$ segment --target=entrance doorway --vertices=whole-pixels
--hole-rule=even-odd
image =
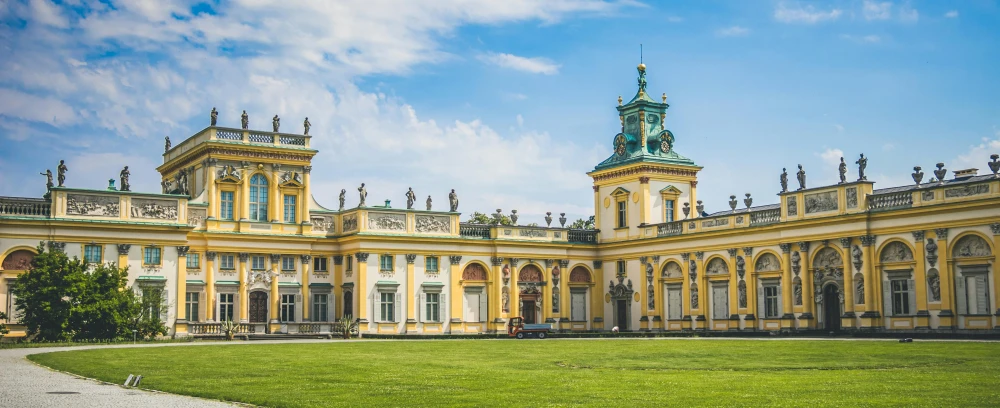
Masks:
[[[536,300],[523,300],[522,305],[523,303],[522,313],[524,320],[524,324],[533,324],[537,323],[536,318]]]
[[[837,286],[833,284],[828,284],[823,291],[824,326],[826,330],[835,331],[839,331],[841,327],[841,322],[840,318],[841,314],[839,300],[839,290]]]
[[[629,307],[628,300],[624,299],[617,299],[616,302],[616,306],[615,324],[619,329],[619,331],[628,331],[628,305]]]
[[[343,309],[343,316],[346,317],[354,318],[353,313],[353,296],[351,291],[345,291],[343,297],[344,306]]]
[[[249,323],[267,323],[268,315],[268,296],[267,292],[261,291],[250,292],[248,308],[249,316]]]

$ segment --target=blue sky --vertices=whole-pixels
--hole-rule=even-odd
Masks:
[[[519,209],[523,222],[540,222],[546,210],[582,218],[592,214],[592,193],[585,173],[611,153],[611,140],[620,125],[614,109],[617,97],[634,95],[639,44],[643,44],[650,93],[669,95],[667,126],[677,136],[676,149],[705,167],[700,176],[699,195],[709,211],[726,209],[729,194],[752,193],[759,204],[775,202],[780,168],[804,164],[811,186],[834,182],[841,154],[852,163],[860,152],[870,157],[868,172],[879,188],[910,183],[912,167],[944,162],[950,170],[974,167],[986,172],[989,153],[1000,153],[1000,85],[995,76],[1000,62],[1000,8],[996,1],[613,1],[568,0],[483,2],[370,0],[366,1],[71,1],[31,0],[0,3],[0,144],[0,196],[41,196],[45,178],[36,174],[66,158],[70,168],[68,186],[102,189],[124,164],[131,166],[133,190],[156,191],[164,135],[178,142],[207,125],[209,109],[218,107],[221,125],[238,126],[238,111],[248,110],[253,128],[267,129],[274,113],[283,117],[282,130],[300,131],[302,117],[309,116],[318,154],[313,171],[314,195],[323,204],[334,207],[339,190],[367,183],[372,201],[388,199],[401,206],[407,186],[442,205],[452,187],[461,195],[463,212]]]

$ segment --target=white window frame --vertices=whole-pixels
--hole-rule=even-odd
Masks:
[[[201,292],[185,292],[185,314],[186,319],[190,322],[198,322],[200,310],[199,309]],[[194,296],[192,301],[192,295]]]
[[[229,221],[234,220],[234,202],[235,192],[231,191],[220,191],[220,219]]]
[[[229,254],[224,254],[220,256],[219,270],[235,270],[235,255]]]
[[[192,252],[187,254],[186,259],[186,269],[200,269],[200,254]]]
[[[297,214],[296,210],[297,202],[297,195],[293,194],[283,194],[283,208],[284,222],[289,223],[293,223],[297,222]]]
[[[675,200],[664,200],[664,222],[671,222],[675,221]]]
[[[85,244],[84,247],[84,262],[88,264],[97,264],[102,262],[104,249],[102,245],[96,244]],[[96,249],[97,253],[96,256],[96,260],[92,259],[89,255],[89,249]]]
[[[279,318],[282,323],[296,322],[296,294],[290,293],[280,293],[279,298],[280,302],[279,307]]]
[[[267,266],[266,257],[263,255],[251,255],[251,270],[266,270]],[[257,265],[259,260],[259,266]]]
[[[331,295],[330,293],[312,293],[312,304],[311,302],[312,309],[311,320],[317,322],[322,322],[329,321],[330,312],[329,308]],[[323,298],[323,302],[318,302],[319,297]],[[326,315],[320,318],[319,314]]]
[[[281,262],[281,270],[284,272],[294,272],[296,269],[296,262],[294,256],[284,255]]]
[[[313,257],[313,272],[328,272],[328,259],[325,257]]]
[[[218,300],[218,305],[216,313],[218,314],[218,321],[220,322],[228,320],[235,321],[238,319],[238,312],[236,311],[237,301],[237,297],[235,293],[229,292],[221,292],[217,294]],[[228,319],[225,318],[227,314],[230,315]],[[224,313],[227,309],[229,313]]]

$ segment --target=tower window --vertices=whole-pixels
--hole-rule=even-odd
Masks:
[[[627,202],[625,201],[617,201],[617,228],[627,227],[627,206],[626,208]]]
[[[250,179],[249,198],[249,219],[253,221],[267,222],[268,198],[268,189],[267,180],[262,174],[256,174]]]

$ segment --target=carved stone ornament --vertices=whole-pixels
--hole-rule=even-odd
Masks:
[[[698,216],[702,216],[704,213],[704,206],[702,200],[697,200],[697,203],[696,208]]]
[[[691,211],[689,202],[684,202],[683,205],[682,211],[685,217],[685,220],[690,215],[690,211]]]
[[[342,265],[344,256],[342,255],[334,255],[333,257],[333,261],[334,265]]]
[[[941,298],[940,276],[937,270],[933,268],[929,270],[927,280],[928,282],[930,302],[940,302]]]
[[[914,166],[913,168],[914,172],[911,175],[913,180],[917,186],[919,186],[923,180],[924,174],[921,170],[922,170],[921,166]]]
[[[912,234],[913,237],[915,242],[923,242],[923,241],[925,237],[925,232],[921,230],[922,231],[913,231]]]
[[[405,255],[406,263],[409,264],[414,264],[417,255],[415,254],[407,254]]]
[[[745,267],[746,263],[744,257],[742,256],[737,256],[736,259],[736,269],[739,279],[744,279],[745,273]]]
[[[846,203],[848,208],[858,208],[858,199],[857,188],[852,187],[845,190],[846,198]]]
[[[365,183],[361,183],[361,186],[357,189],[359,193],[359,203],[358,207],[365,207],[366,203],[367,191],[365,187]]]
[[[802,286],[800,282],[794,282],[793,285],[793,293],[794,305],[800,306],[803,302],[802,297]]]
[[[690,289],[690,304],[691,309],[698,309],[699,305],[699,300],[698,287],[697,283],[692,283]]]
[[[259,283],[265,286],[269,286],[273,278],[273,274],[271,271],[257,270],[249,270],[248,273],[248,285],[254,285]]]
[[[947,170],[948,169],[944,168],[944,163],[937,163],[936,166],[937,170],[934,170],[935,177],[937,178],[938,182],[938,184],[943,184],[944,182],[944,178],[945,178],[947,174]]]
[[[863,235],[859,237],[861,242],[863,246],[871,246],[874,244],[876,240],[876,236],[871,234],[866,234],[868,235]]]
[[[569,266],[569,260],[558,260],[560,267],[565,269],[566,268]]]
[[[840,238],[840,242],[843,248],[850,248],[852,239],[849,237],[843,237],[845,238]]]
[[[511,224],[513,225],[517,225],[517,221],[519,217],[517,214],[517,210],[515,209],[513,210],[512,211],[510,216]]]
[[[976,235],[967,235],[962,237],[954,244],[953,257],[957,258],[980,257],[992,256],[989,244],[983,239]]]
[[[795,251],[791,253],[791,265],[793,273],[798,276],[801,270],[801,256],[799,255],[799,251]]]
[[[997,173],[1000,172],[1000,155],[996,154],[992,154],[990,157],[991,161],[987,163],[993,174],[994,178],[999,178],[1000,174]]]
[[[177,255],[180,257],[186,257],[191,247],[187,246],[176,246]]]
[[[560,225],[561,227],[565,227],[566,221],[567,223],[567,218],[565,217],[565,213],[560,213],[560,219],[559,217]]]
[[[661,273],[664,278],[679,278],[683,276],[683,272],[681,271],[681,267],[675,262],[668,262],[664,267]]]
[[[450,212],[457,212],[459,204],[459,201],[458,196],[454,189],[451,189],[449,196]]]
[[[29,270],[35,255],[32,251],[21,249],[23,250],[17,250],[9,254],[3,259],[1,267],[5,270],[9,271],[18,270]]]
[[[279,180],[279,184],[288,184],[294,182],[295,184],[302,185],[303,183],[303,179],[301,174],[297,172],[293,171],[287,171],[283,172]]]
[[[720,258],[713,258],[706,267],[706,275],[728,275],[729,273],[728,265],[725,261]]]
[[[353,231],[358,229],[357,216],[356,214],[345,215],[342,219],[342,231],[345,232]]]
[[[415,231],[419,233],[431,233],[448,234],[451,232],[450,217],[446,216],[419,215],[415,217]]]
[[[742,248],[744,256],[752,256],[753,252],[753,247],[748,246]]]
[[[355,254],[355,257],[358,262],[364,262],[366,263],[370,254],[366,252],[359,252]]]
[[[745,193],[745,199],[743,200],[744,204],[748,210],[751,208],[753,201],[752,196],[751,198],[751,193]]]
[[[530,264],[524,267],[519,271],[518,276],[518,282],[541,282],[544,280],[542,272],[537,266]]]
[[[808,194],[804,196],[806,207],[806,213],[809,214],[813,213],[837,210],[838,208],[837,191],[830,191],[816,194]]]
[[[311,216],[310,221],[313,225],[312,229],[319,232],[334,231],[334,221],[333,217],[329,216],[317,216],[313,215],[315,216]]]
[[[863,265],[863,253],[861,249],[858,245],[854,245],[851,251],[853,262],[854,267],[856,271],[860,271]]]
[[[453,255],[449,256],[450,265],[456,265],[460,264],[462,257],[461,255]]]
[[[797,216],[797,197],[793,196],[790,196],[786,198],[787,204],[787,216]]]
[[[782,252],[783,253],[787,254],[791,252],[791,248],[792,244],[788,243],[783,243],[779,244],[779,247]]]
[[[167,220],[176,220],[178,216],[178,202],[175,200],[163,200],[141,199],[136,198],[132,200],[130,210],[132,218],[156,219]]]
[[[696,261],[692,260],[690,261],[689,262],[689,277],[692,281],[696,280],[697,276],[697,269],[698,269]]]
[[[117,247],[119,255],[128,255],[130,251],[131,245],[132,244],[118,244]]]
[[[747,286],[745,281],[740,281],[738,285],[738,308],[747,308]]]
[[[935,233],[938,239],[947,239],[948,235],[948,228],[937,228],[936,230],[935,228]]]
[[[733,213],[735,213],[738,202],[735,195],[731,195],[730,198],[729,204]]]
[[[594,260],[596,261],[592,261],[592,264],[595,269],[602,269],[603,267],[603,262],[599,260]]]
[[[961,186],[963,187],[945,189],[945,198],[957,198],[977,195],[988,194],[990,190],[989,184],[983,183],[984,184],[967,185]]]
[[[766,272],[779,271],[781,270],[781,266],[780,262],[776,256],[770,253],[765,253],[758,258],[755,264],[755,271],[760,272]]]
[[[880,261],[884,263],[901,262],[909,262],[914,260],[913,253],[907,245],[898,241],[893,241],[886,245],[882,250],[880,254]]]
[[[66,215],[72,215],[89,216],[116,217],[120,216],[120,199],[116,196],[103,196],[79,194],[67,194],[66,205]]]
[[[855,284],[855,304],[863,304],[865,301],[865,289],[864,278],[862,274],[859,273],[854,276]]]
[[[203,222],[207,217],[207,208],[200,208],[188,207],[187,221],[188,225],[198,228],[203,226]]]
[[[231,165],[224,165],[217,170],[217,178],[221,181],[226,181],[239,182],[242,177],[242,173],[235,166]]]
[[[208,251],[205,253],[205,257],[207,261],[213,261],[216,259],[217,253],[218,252],[212,251]]]
[[[730,257],[732,257],[736,256],[737,252],[737,249],[735,248],[730,248],[726,250],[728,251],[727,252]]]
[[[249,257],[249,253],[245,252],[242,252],[237,254],[238,258],[241,263],[245,263],[248,261]]]

